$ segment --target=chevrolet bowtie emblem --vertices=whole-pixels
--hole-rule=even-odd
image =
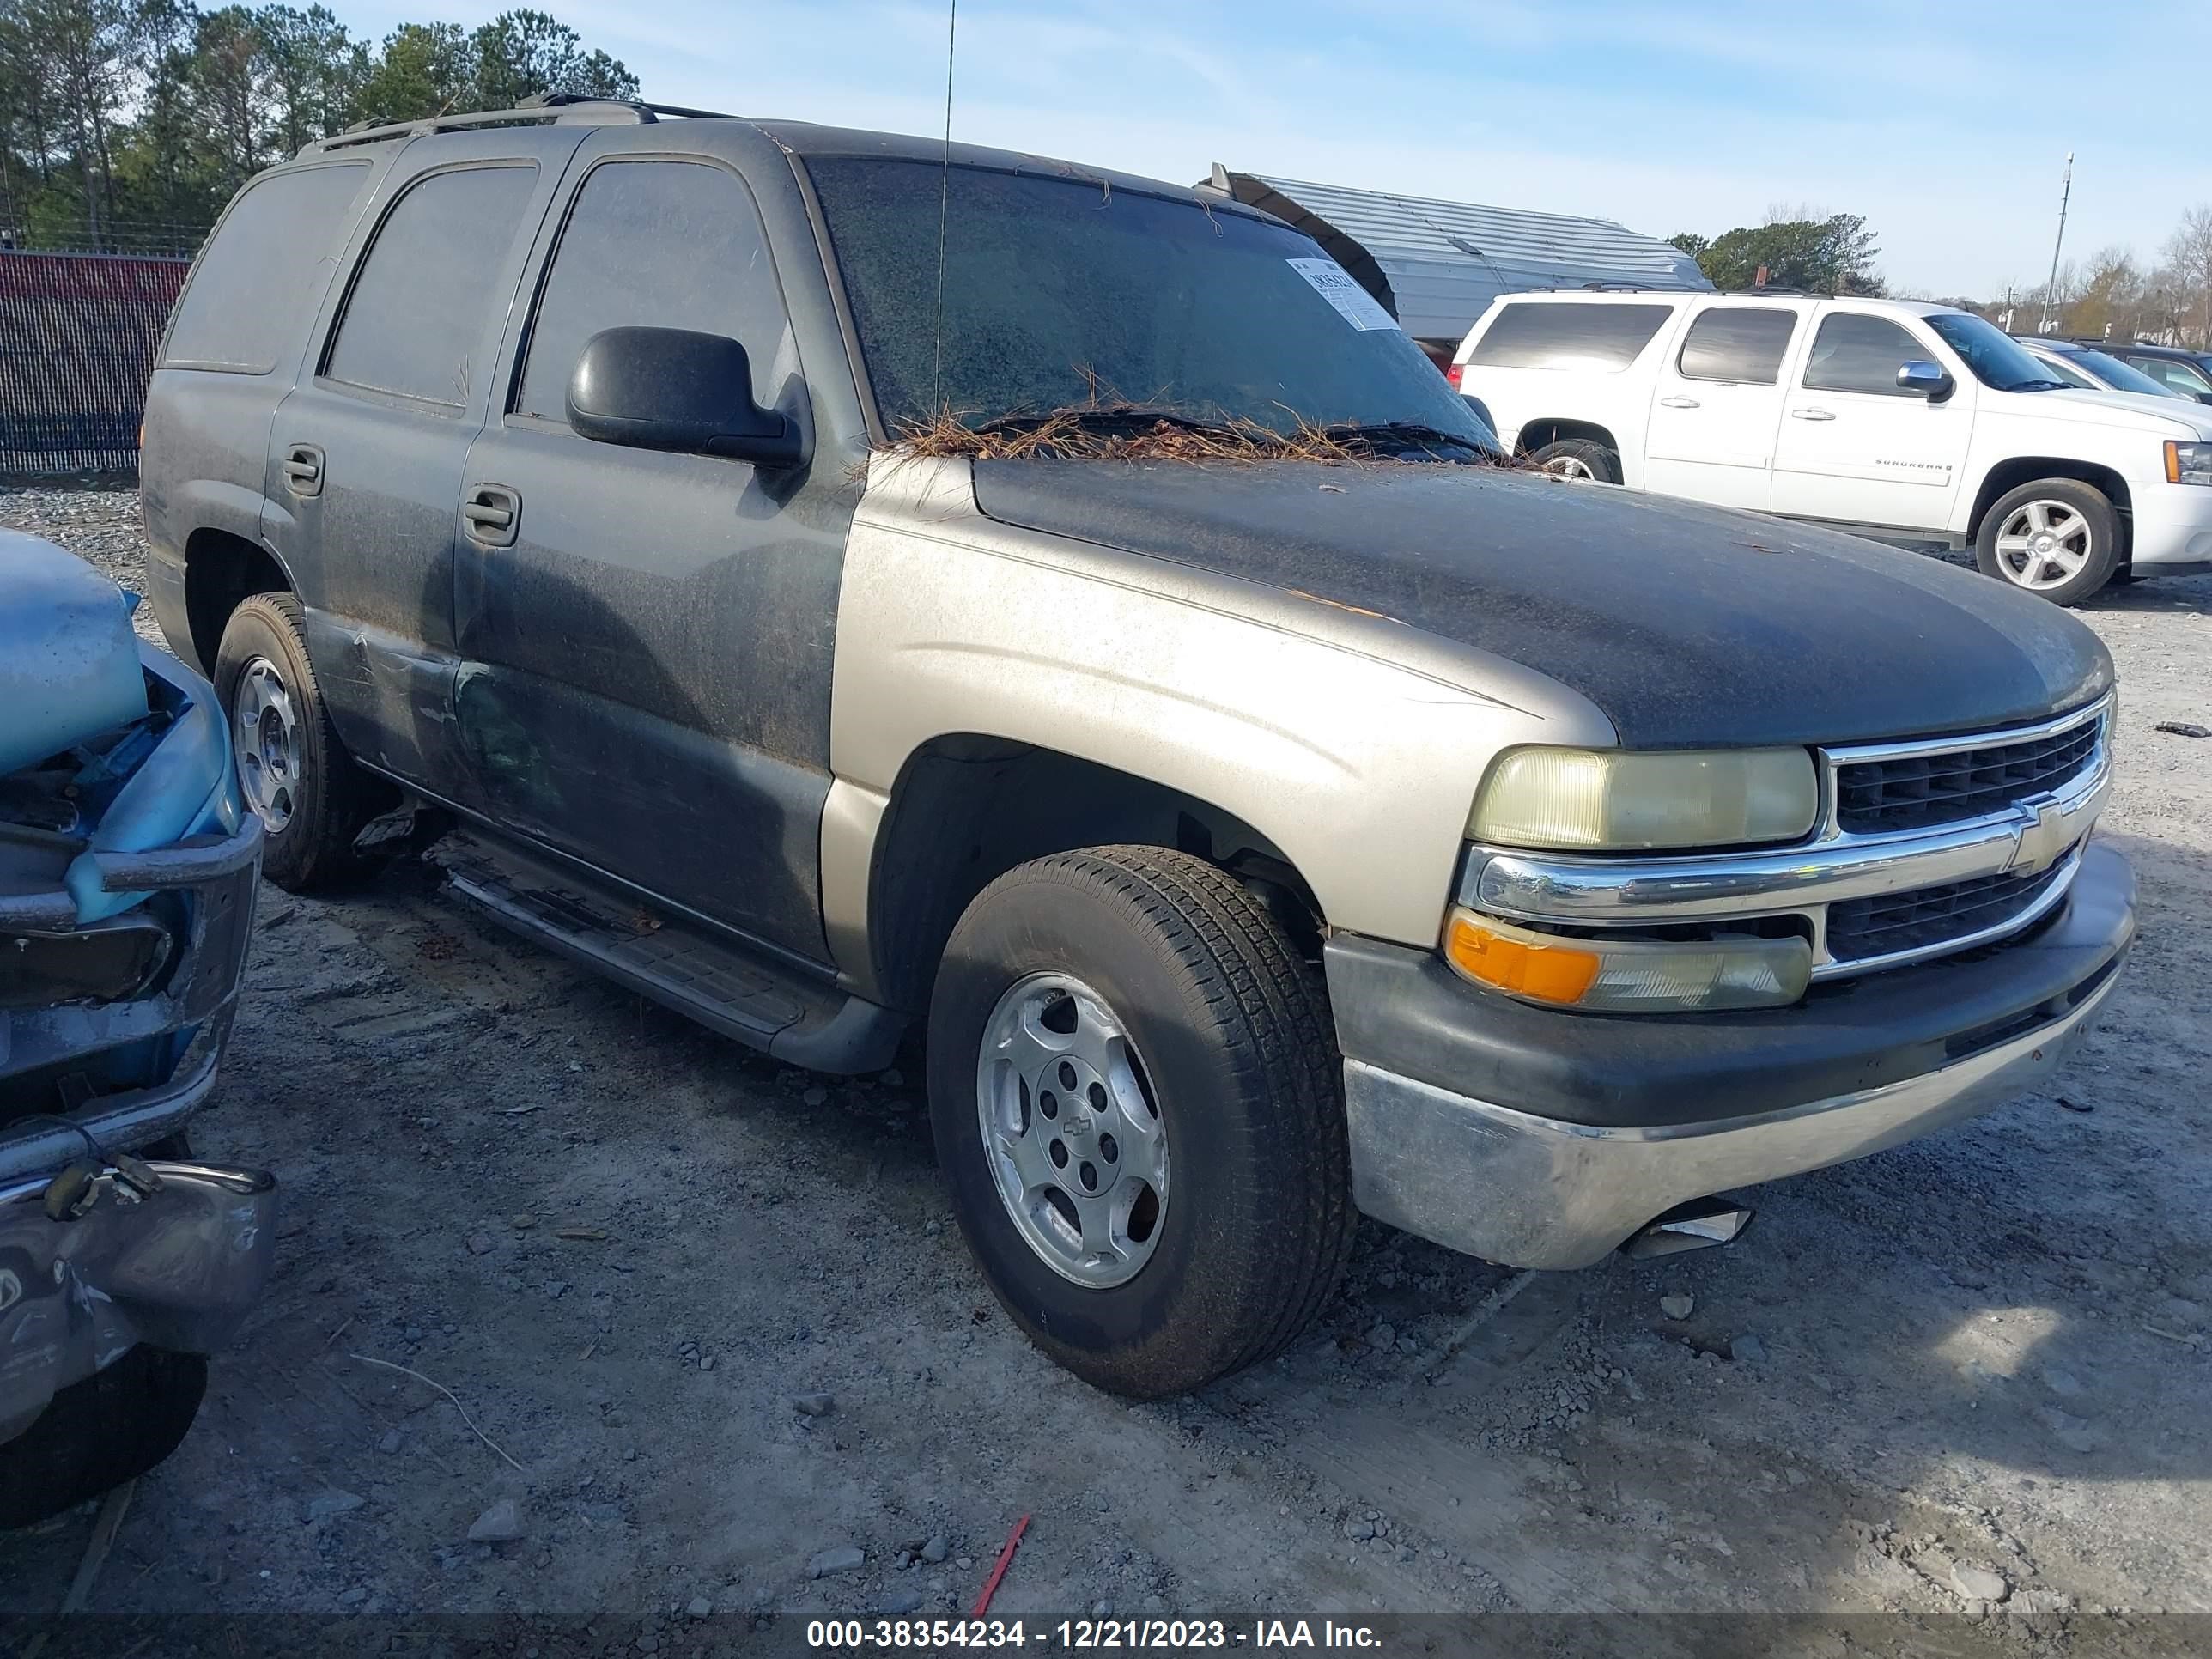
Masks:
[[[2022,826],[2017,834],[2015,850],[2008,867],[2008,873],[2033,876],[2046,870],[2067,851],[2072,842],[2072,825],[2055,799],[2046,798],[2036,802],[2022,803],[2023,810],[2033,809],[2035,814],[2033,821]]]

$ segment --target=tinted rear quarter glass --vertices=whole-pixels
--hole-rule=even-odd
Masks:
[[[164,347],[163,365],[210,368],[259,375],[294,353],[325,283],[319,267],[334,255],[337,236],[371,171],[366,162],[355,161],[272,173],[251,183],[229,210],[203,255],[179,302]]]
[[[1905,362],[1931,360],[1932,353],[1903,328],[1885,319],[1863,313],[1835,313],[1821,321],[1803,375],[1803,385],[1808,388],[1894,396],[1914,396],[1896,385],[1897,372]]]
[[[484,335],[494,289],[535,186],[534,166],[503,164],[429,174],[409,186],[386,216],[360,268],[323,372],[331,380],[458,410],[467,404],[475,380],[473,356]]]
[[[1691,324],[1679,356],[1680,373],[1686,378],[1747,384],[1774,385],[1796,325],[1796,317],[1791,311],[1763,307],[1717,307],[1703,313]]]
[[[680,328],[736,337],[749,351],[757,401],[772,404],[782,375],[796,366],[795,354],[787,351],[789,326],[759,213],[748,188],[732,173],[712,164],[656,160],[603,162],[590,173],[564,226],[538,305],[515,410],[520,413],[564,422],[567,384],[586,342],[602,330],[627,325]]]
[[[1469,361],[1476,365],[1504,368],[1626,369],[1673,314],[1673,307],[1656,304],[1521,301],[1506,305],[1477,345]]]

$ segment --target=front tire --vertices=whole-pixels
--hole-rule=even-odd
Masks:
[[[344,749],[330,720],[307,649],[301,605],[292,593],[274,592],[250,596],[230,616],[218,647],[213,681],[228,726],[246,805],[260,817],[265,834],[263,874],[277,886],[298,893],[326,886],[359,870],[354,842],[391,792],[356,764]]]
[[[989,885],[960,919],[941,962],[929,1018],[929,1096],[934,1140],[963,1234],[993,1291],[1024,1332],[1057,1362],[1097,1387],[1130,1397],[1154,1398],[1194,1389],[1271,1357],[1293,1340],[1334,1292],[1354,1224],[1339,1064],[1322,985],[1253,894],[1212,865],[1151,847],[1108,847],[1054,855],[1021,866]]]
[[[103,1369],[55,1393],[41,1414],[20,1436],[0,1445],[0,1530],[33,1525],[151,1470],[173,1452],[191,1427],[205,1393],[209,1363],[206,1356],[163,1350],[143,1344],[133,1347]]]
[[[2119,516],[2109,499],[2094,487],[2074,479],[2039,480],[2012,490],[1995,502],[1982,520],[1976,540],[1977,562],[1983,572],[2024,591],[2067,607],[2085,600],[2106,586],[2120,567],[2122,552]]]

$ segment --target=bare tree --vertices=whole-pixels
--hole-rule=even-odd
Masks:
[[[2166,268],[2185,319],[2176,318],[2193,337],[2197,349],[2212,350],[2212,203],[2190,209],[2162,251]]]

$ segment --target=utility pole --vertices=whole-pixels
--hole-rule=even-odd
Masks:
[[[2074,159],[2073,152],[2069,152],[2066,160],[2061,207],[2050,275],[2045,286],[2043,312],[2038,333],[2048,335],[2055,325],[2057,310],[2055,288],[2070,192],[2071,169]]]

